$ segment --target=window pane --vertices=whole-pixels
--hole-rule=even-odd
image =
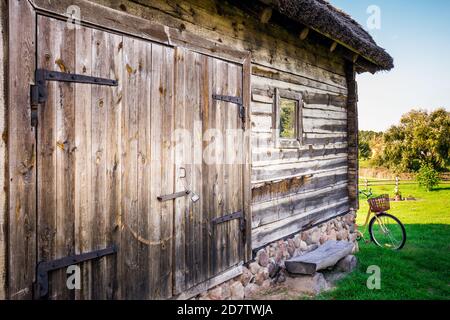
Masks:
[[[296,135],[296,112],[297,102],[298,101],[284,98],[280,98],[280,137],[283,138],[293,139],[297,138]]]

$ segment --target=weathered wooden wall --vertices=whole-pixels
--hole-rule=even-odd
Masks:
[[[15,17],[8,20],[8,57],[15,57],[8,60],[8,102],[9,106],[8,111],[8,201],[8,295],[10,299],[30,299],[32,295],[32,284],[35,278],[36,258],[36,175],[35,132],[31,124],[30,99],[30,86],[34,81],[35,62],[36,15],[28,1],[10,0],[8,4],[9,17]]]
[[[252,117],[252,149],[253,165],[252,169],[253,191],[252,222],[252,247],[256,248],[299,231],[309,225],[345,212],[349,209],[348,201],[347,154],[347,130],[346,87],[343,85],[325,88],[319,81],[324,80],[316,73],[311,75],[317,82],[311,84],[307,83],[305,78],[272,69],[253,66],[252,99],[251,107]],[[275,148],[272,131],[275,125],[273,121],[273,94],[276,88],[288,89],[303,93],[303,147],[292,149]]]
[[[253,63],[246,66],[251,73],[251,87],[250,117],[252,149],[251,159],[252,209],[252,247],[257,248],[267,243],[289,235],[320,221],[345,212],[350,209],[349,192],[355,191],[354,171],[349,169],[349,162],[355,168],[353,159],[354,149],[349,150],[349,135],[353,135],[352,146],[356,140],[355,132],[356,104],[350,113],[346,90],[350,85],[344,58],[338,54],[331,52],[325,42],[306,39],[300,40],[299,35],[271,21],[261,23],[257,8],[247,6],[245,11],[218,0],[160,0],[156,1],[144,0],[123,1],[109,0],[90,0],[94,3],[111,8],[104,15],[99,11],[99,16],[113,17],[115,10],[140,18],[165,27],[152,29],[147,25],[139,27],[139,20],[133,20],[132,25],[126,23],[132,21],[125,16],[116,19],[119,24],[121,19],[128,34],[133,34],[133,27],[143,34],[156,30],[159,37],[167,39],[162,43],[191,46],[191,35],[200,36],[211,55],[216,50],[224,50],[225,56],[234,50],[251,51]],[[10,298],[29,298],[31,294],[31,284],[34,278],[36,237],[35,176],[34,132],[30,125],[29,109],[22,108],[9,111],[9,121],[16,129],[9,133],[10,143],[8,147],[10,180],[8,206],[10,229],[9,246],[20,250],[9,255],[9,266],[21,266],[11,271],[10,277],[15,279]],[[18,0],[10,1],[10,13],[27,22],[21,24],[18,19],[10,23],[10,35],[17,44],[12,55],[30,57],[22,61],[17,60],[9,66],[9,85],[13,94],[11,104],[29,106],[29,84],[33,82],[34,60],[34,16],[29,6],[20,5]],[[303,146],[296,149],[281,149],[275,147],[272,131],[273,96],[275,89],[291,90],[302,94],[304,103],[303,116]],[[65,5],[73,2],[65,0],[54,4],[64,11]],[[130,284],[141,280],[131,277],[126,280]],[[176,30],[176,40],[171,38],[172,30]],[[0,245],[0,286],[2,272]],[[245,89],[243,95],[246,100],[250,100]],[[101,132],[93,132],[101,138],[105,140]],[[72,0],[77,5],[86,1]],[[48,5],[47,1],[35,1]],[[102,10],[102,6],[96,6],[96,10]],[[16,82],[18,74],[23,78]],[[73,200],[83,202],[82,197]]]
[[[7,56],[7,34],[6,30],[7,18],[7,0],[1,0],[0,3],[0,132],[1,136],[0,143],[0,300],[6,298],[6,216],[7,212],[6,203],[6,160],[6,143],[5,139],[6,135],[6,117],[7,113],[6,102],[6,88],[5,83],[6,79],[5,75]]]
[[[160,1],[137,0],[133,1],[93,0],[94,2],[174,28],[191,32],[237,49],[252,51],[252,90],[251,115],[252,137],[252,182],[253,186],[252,225],[252,247],[256,248],[269,242],[298,231],[309,224],[349,210],[348,191],[347,116],[346,102],[347,86],[344,58],[335,53],[330,52],[329,47],[308,39],[299,40],[299,36],[272,22],[261,24],[257,8],[245,5],[245,11],[216,0]],[[272,127],[273,95],[275,88],[293,90],[304,94],[305,106],[303,118],[304,144],[303,148],[285,150],[275,148],[271,131]],[[271,180],[284,180],[276,184]],[[295,179],[284,179],[295,175]]]
[[[358,157],[358,107],[357,109],[358,96],[357,85],[354,65],[347,63],[345,67],[348,90],[347,108],[348,110],[348,123],[347,127],[348,141],[348,159],[349,167],[348,178],[349,182],[348,187],[350,202],[350,206],[355,210],[359,208],[358,187],[359,172]]]

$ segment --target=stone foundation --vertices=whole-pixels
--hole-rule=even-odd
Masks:
[[[228,281],[201,294],[193,299],[206,300],[239,300],[250,298],[258,292],[285,282],[287,277],[284,265],[285,261],[292,257],[304,254],[315,249],[328,240],[346,240],[354,243],[353,253],[359,250],[357,240],[357,236],[355,224],[356,213],[349,213],[345,215],[338,217],[320,225],[301,232],[285,240],[276,241],[259,250],[256,255],[255,260],[243,267],[243,273],[238,277]]]

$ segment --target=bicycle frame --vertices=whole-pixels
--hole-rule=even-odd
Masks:
[[[370,208],[371,207],[369,207],[365,222],[364,223],[362,226],[364,229],[365,227],[364,232],[357,230],[357,234],[363,239],[365,239],[364,234],[366,233],[368,226],[372,213],[374,214],[374,216],[377,220],[381,227],[384,228],[384,223],[378,218],[378,214],[380,214],[384,212],[372,212]],[[383,230],[384,232],[387,230]]]

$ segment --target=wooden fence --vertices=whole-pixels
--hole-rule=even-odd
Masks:
[[[359,181],[359,184],[361,188],[365,188],[366,189],[372,186],[380,186],[393,185],[398,187],[400,185],[413,185],[419,183],[415,180],[411,179],[399,179],[401,178],[397,177],[394,179],[384,179],[380,180],[380,179],[375,180],[375,179],[361,177]],[[440,174],[440,184],[450,184],[450,172],[448,172]]]

